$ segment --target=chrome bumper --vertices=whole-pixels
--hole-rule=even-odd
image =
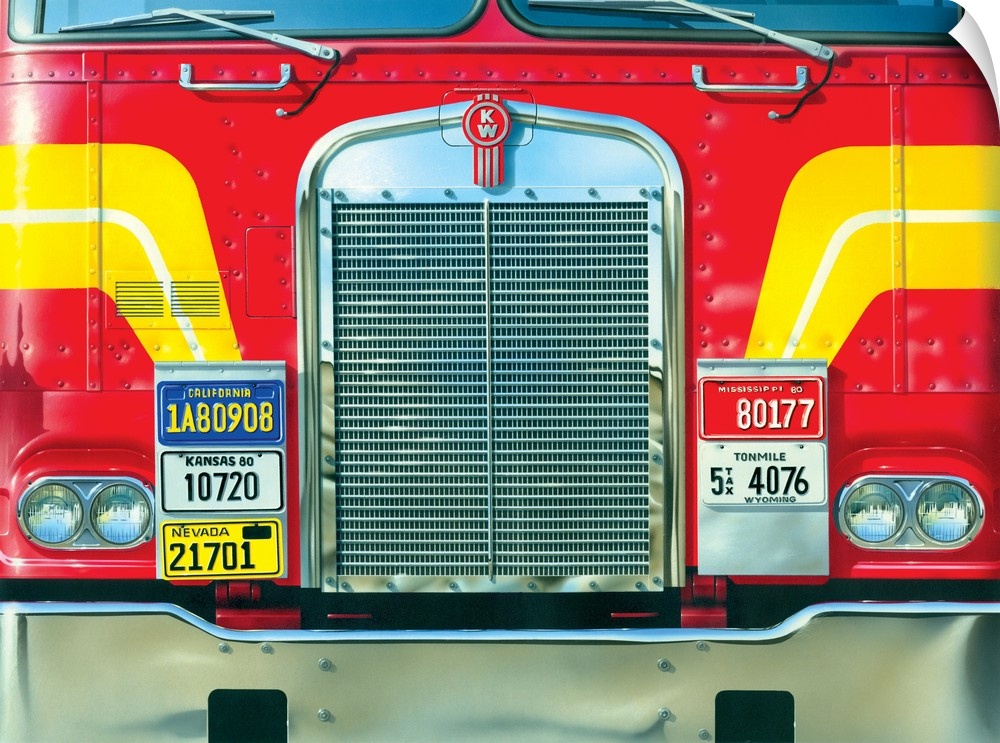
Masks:
[[[3,741],[78,739],[113,741],[206,740],[210,693],[217,689],[278,689],[287,695],[288,740],[443,741],[716,740],[716,695],[723,690],[782,690],[794,697],[795,741],[993,741],[1000,727],[997,669],[1000,665],[1000,604],[830,604],[813,607],[768,630],[655,630],[492,632],[229,631],[213,626],[171,605],[0,603],[0,717]]]

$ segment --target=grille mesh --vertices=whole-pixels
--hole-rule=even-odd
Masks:
[[[333,306],[338,572],[342,575],[489,575],[566,576],[647,574],[649,561],[647,207],[646,202],[535,204],[350,204],[334,208]]]

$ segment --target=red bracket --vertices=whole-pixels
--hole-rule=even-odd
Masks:
[[[688,584],[681,591],[681,628],[727,628],[727,592],[728,582],[725,576],[707,576],[696,574],[689,576]]]
[[[216,583],[216,624],[222,627],[239,630],[282,629],[301,629],[301,611],[297,608],[267,606],[261,605],[261,584],[249,581],[233,581]]]

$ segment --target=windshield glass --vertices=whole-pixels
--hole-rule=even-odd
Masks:
[[[753,13],[752,22],[772,30],[815,34],[866,33],[910,34],[915,33],[947,34],[957,23],[962,12],[959,5],[949,0],[721,0],[700,2],[725,12]],[[653,12],[621,8],[619,3],[596,0],[583,0],[578,7],[551,7],[537,0],[500,0],[511,16],[538,29],[606,29],[670,31],[711,31],[723,34],[740,33],[739,29],[712,17],[682,12],[667,12],[678,8],[665,2]],[[656,6],[656,0],[650,0],[645,6]]]
[[[163,8],[174,7],[203,12],[207,9],[222,11],[273,11],[273,21],[254,20],[245,25],[261,30],[301,35],[326,36],[399,33],[447,33],[469,18],[485,0],[199,0],[195,2],[180,0],[104,0],[97,2],[74,0],[14,0],[13,4],[13,33],[19,38],[58,33],[61,28],[101,22],[149,13]],[[165,34],[190,36],[201,33],[219,33],[218,29],[188,24],[112,28],[100,31],[102,38]]]

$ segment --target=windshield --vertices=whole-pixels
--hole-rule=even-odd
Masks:
[[[754,23],[772,30],[815,34],[873,33],[894,34],[948,34],[957,23],[962,13],[959,5],[949,0],[717,0],[701,0],[702,4],[733,14],[751,14]],[[533,0],[500,0],[511,18],[534,31],[544,33],[546,29],[609,29],[674,32],[681,31],[717,32],[720,37],[727,34],[740,33],[739,29],[708,16],[684,12],[668,2],[648,1],[646,7],[655,6],[655,11],[623,8],[624,3],[602,0],[584,0],[572,3],[570,7],[556,7]]]
[[[206,8],[215,11],[273,11],[273,20],[249,20],[246,25],[260,30],[279,31],[295,35],[336,36],[430,33],[441,34],[455,30],[484,4],[484,0],[201,0],[190,2],[179,0],[103,0],[99,2],[82,2],[78,0],[13,0],[13,31],[16,38],[28,38],[43,34],[58,34],[61,28],[106,22],[116,19],[145,14],[168,7],[205,12]],[[186,36],[208,33],[219,34],[219,29],[186,24],[174,25],[111,28],[93,31],[103,38],[114,37],[140,38],[166,34]]]

